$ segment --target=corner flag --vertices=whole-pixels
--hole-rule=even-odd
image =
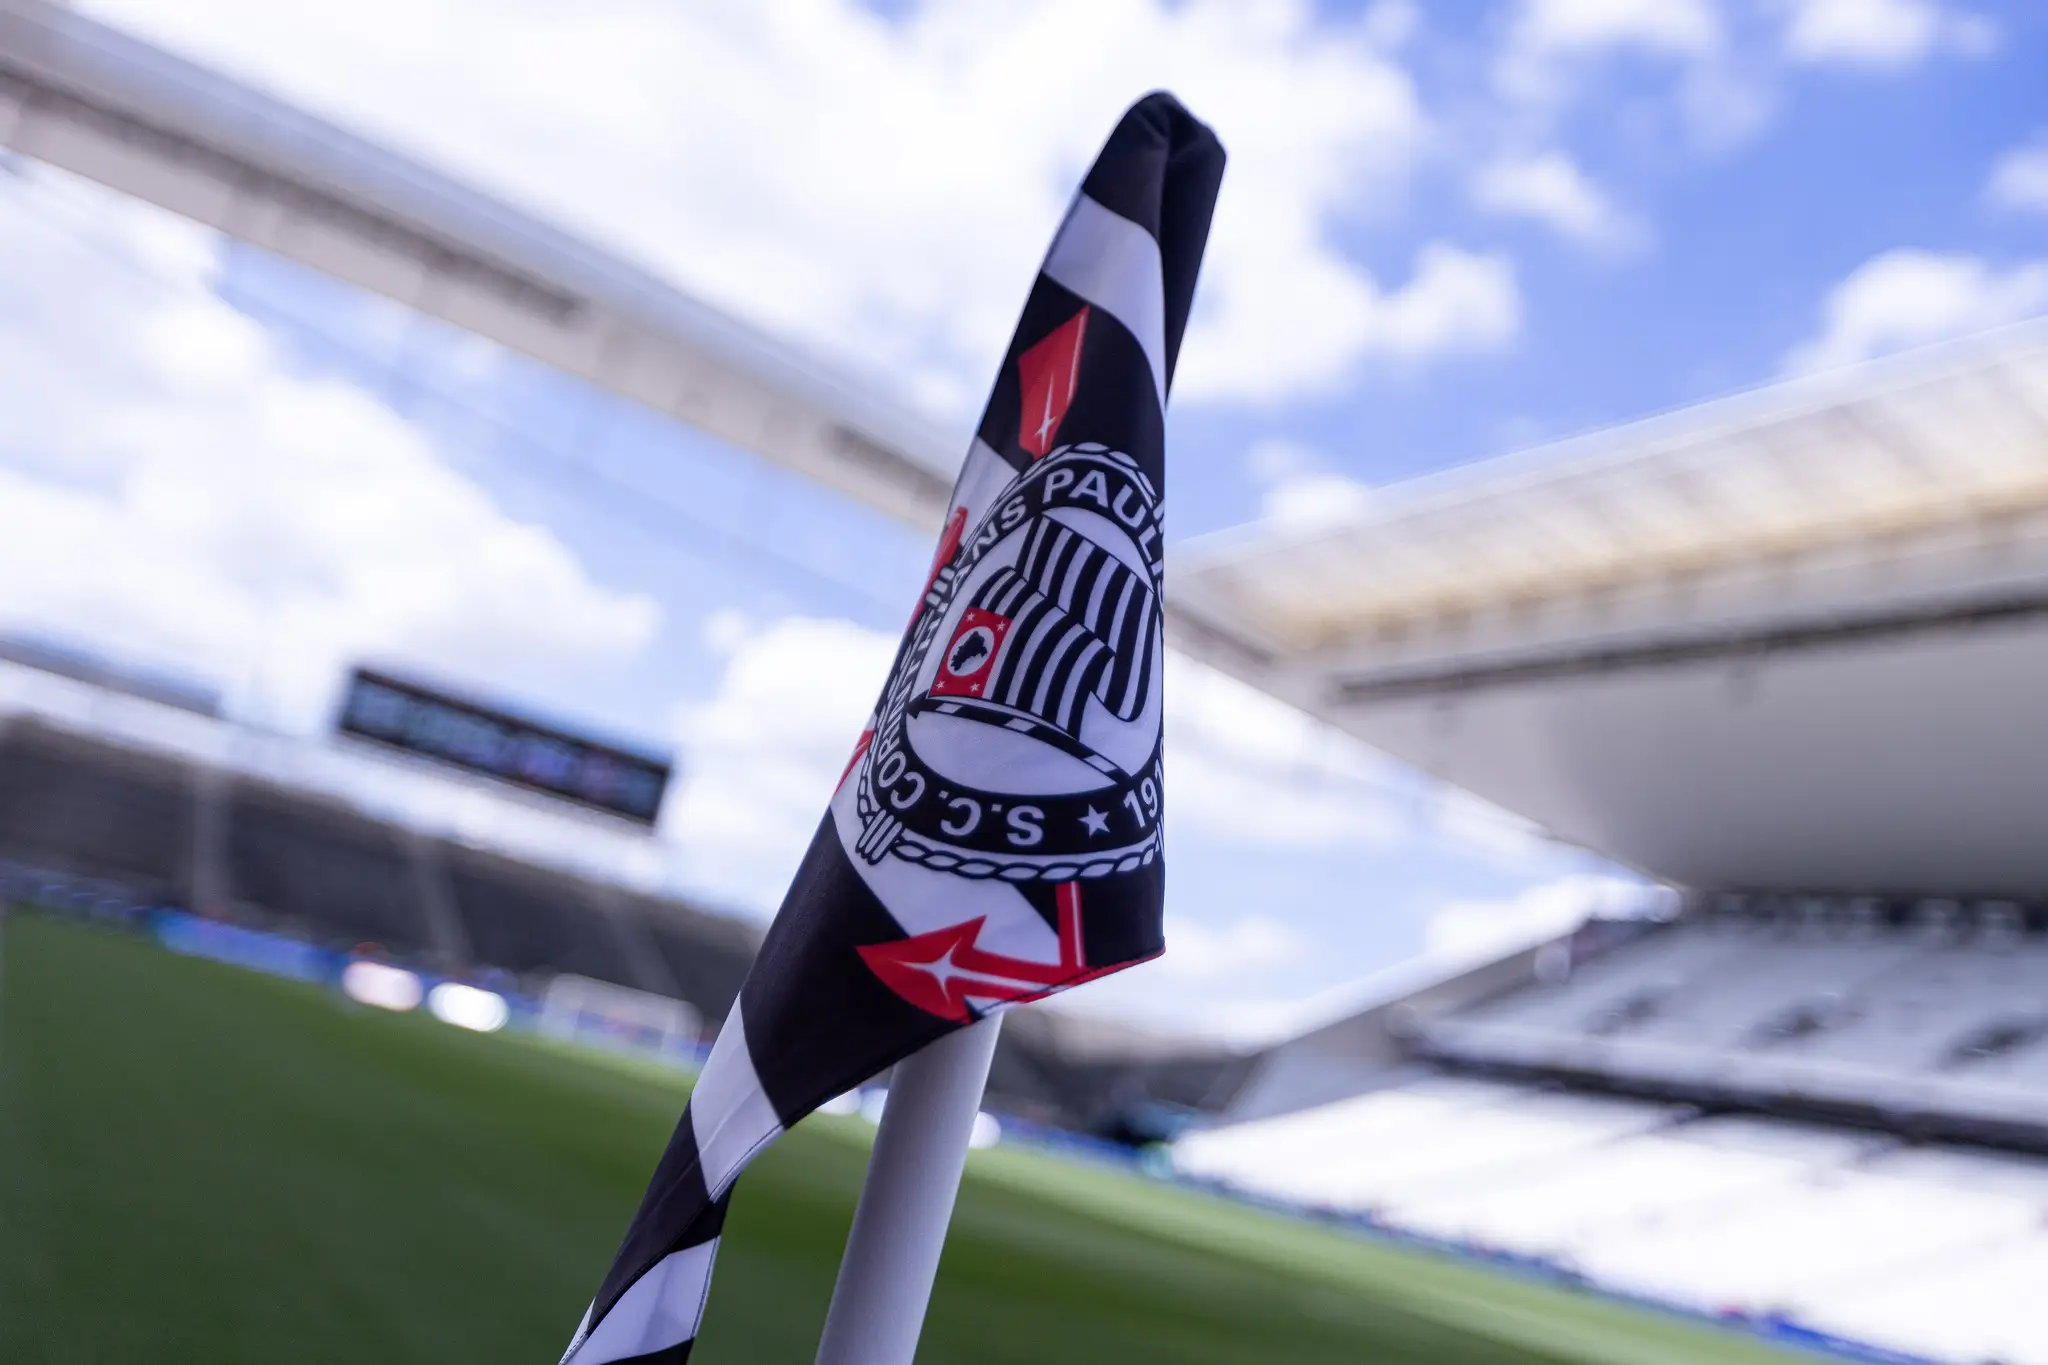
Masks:
[[[753,1156],[816,1106],[979,1017],[1157,956],[1162,950],[1162,586],[1165,405],[1224,166],[1217,139],[1169,94],[1153,93],[1125,113],[1084,180],[1035,281],[958,482],[929,578],[880,699],[611,1267],[563,1358],[563,1365],[685,1361],[697,1332],[732,1182]]]

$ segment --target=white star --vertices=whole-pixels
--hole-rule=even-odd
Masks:
[[[942,991],[950,995],[955,981],[970,983],[963,992],[994,999],[1003,998],[1001,992],[1017,984],[1002,978],[995,978],[962,968],[954,959],[958,944],[949,944],[945,951],[936,959],[926,962],[912,962],[905,965],[930,975]],[[974,992],[971,987],[978,984],[986,988],[985,992]]]
[[[954,952],[957,945],[949,945],[944,953],[936,959],[928,962],[905,964],[933,976],[942,990],[949,990],[953,980],[973,975],[959,968],[954,959]]]
[[[1108,822],[1105,814],[1096,810],[1090,805],[1080,820],[1092,836],[1106,833],[1108,829]]]
[[[1043,443],[1048,441],[1050,433],[1057,424],[1052,410],[1053,386],[1049,382],[1047,386],[1043,419],[1037,433],[1039,440]]]

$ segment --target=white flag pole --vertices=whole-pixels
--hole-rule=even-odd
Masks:
[[[817,1365],[912,1365],[1002,1020],[996,1015],[942,1037],[896,1065],[816,1359]]]

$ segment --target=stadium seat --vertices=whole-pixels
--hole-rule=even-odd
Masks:
[[[227,885],[233,900],[260,908],[266,917],[314,939],[349,948],[367,941],[402,957],[425,955],[434,945],[412,891],[401,849],[393,831],[345,808],[310,802],[250,785],[236,790],[229,799],[226,825]]]
[[[0,739],[0,857],[58,872],[106,878],[127,886],[136,899],[184,901],[190,894],[193,836],[192,770],[180,764],[95,743],[38,726],[17,724]]]
[[[642,984],[619,937],[586,887],[564,878],[451,846],[446,853],[450,888],[476,962],[520,974],[569,972],[636,988]]]

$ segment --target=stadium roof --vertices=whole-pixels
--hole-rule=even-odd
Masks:
[[[1787,384],[1374,492],[1362,515],[1339,524],[1289,532],[1250,527],[1191,547],[1176,566],[1178,605],[1270,655],[1321,654],[1482,611],[1512,610],[1638,583],[1704,574],[1738,565],[2020,514],[2048,506],[2048,327],[2038,322],[1883,364]]]
[[[966,444],[835,371],[621,260],[430,169],[249,88],[44,0],[0,0],[0,145],[114,188],[473,332],[797,470],[904,521],[937,526]]]
[[[1830,376],[1806,379],[1552,447],[1377,491],[1353,520],[1316,529],[1252,528],[1187,547],[1175,561],[1176,631],[1184,647],[1371,743],[1583,846],[1680,885],[1704,888],[2008,894],[2048,894],[2048,788],[2035,739],[2048,728],[2048,433],[2048,322],[2034,322]]]

